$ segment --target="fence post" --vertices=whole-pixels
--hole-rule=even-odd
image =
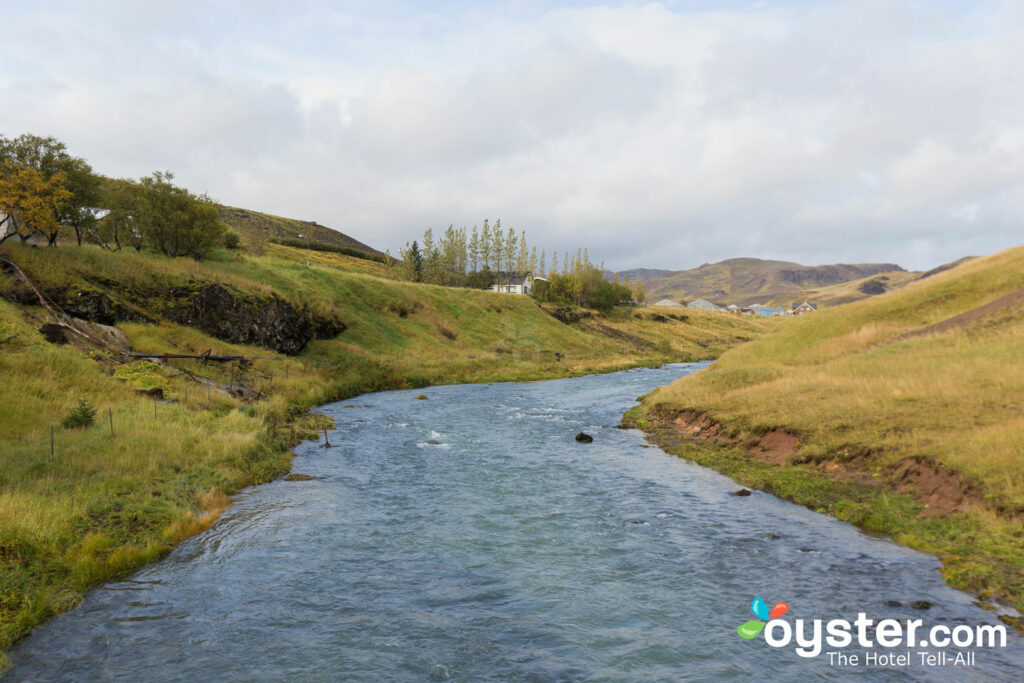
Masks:
[[[51,424],[50,429],[50,437],[51,455],[51,459],[54,459],[55,455],[54,438],[54,428]]]
[[[114,431],[112,417],[112,408],[108,408],[108,414],[110,429],[111,436],[114,437]]]
[[[330,448],[331,447],[328,439],[328,434],[326,426],[323,430],[324,431],[325,443],[324,447],[326,448]]]

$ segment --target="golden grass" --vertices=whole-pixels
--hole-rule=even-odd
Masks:
[[[958,520],[943,534],[917,527],[901,530],[903,541],[937,552],[947,563],[947,574],[962,586],[1008,597],[1024,608],[1024,540],[1012,532],[1024,510],[1024,365],[1024,311],[1017,305],[970,320],[964,326],[938,333],[915,334],[924,328],[976,308],[1024,286],[1024,248],[1016,248],[976,260],[878,297],[801,317],[771,335],[729,351],[713,367],[652,393],[645,402],[649,410],[668,412],[683,409],[705,411],[735,433],[760,433],[778,427],[804,436],[796,455],[798,461],[842,461],[849,453],[868,454],[860,469],[872,473],[883,491],[894,484],[889,474],[892,465],[906,458],[921,459],[958,473],[984,502],[974,511],[954,517]],[[986,548],[976,535],[962,533],[965,528],[984,529]],[[891,520],[885,528],[917,524],[911,520]]]

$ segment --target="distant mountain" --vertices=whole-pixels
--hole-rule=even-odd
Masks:
[[[218,208],[220,220],[237,231],[243,242],[252,247],[263,241],[271,239],[308,239],[340,247],[347,247],[375,255],[383,256],[383,252],[377,250],[344,233],[311,221],[281,217],[249,210],[220,205]]]
[[[628,274],[631,282],[644,282],[648,301],[669,298],[685,301],[701,298],[717,303],[744,305],[756,303],[789,305],[793,300],[831,286],[862,279],[885,273],[906,273],[899,265],[888,263],[858,264],[838,264],[815,266],[805,266],[798,263],[747,258],[734,258],[688,270],[670,271],[651,269],[636,269],[619,272],[620,278]],[[850,300],[866,297],[885,290],[883,286],[875,285],[853,290]],[[898,276],[893,280],[901,283],[906,279]]]

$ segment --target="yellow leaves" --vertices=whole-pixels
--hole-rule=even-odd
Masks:
[[[27,166],[15,165],[4,170],[0,177],[0,209],[14,217],[14,224],[20,236],[25,239],[38,232],[44,234],[52,240],[59,230],[58,214],[71,198],[72,194],[68,187],[68,176],[63,172],[58,172],[47,178],[37,169]]]

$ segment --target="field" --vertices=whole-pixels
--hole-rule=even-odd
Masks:
[[[645,399],[643,419],[661,441],[686,456],[726,472],[748,485],[758,486],[937,555],[944,561],[944,575],[953,585],[977,592],[982,598],[1009,602],[1024,611],[1024,418],[1024,367],[1024,248],[1016,248],[963,264],[871,299],[801,317],[767,337],[729,351],[711,368],[653,393]]]
[[[666,318],[659,309],[619,310],[605,318],[588,311],[543,309],[527,297],[398,282],[329,266],[308,266],[286,247],[257,258],[223,250],[209,261],[173,260],[144,252],[111,253],[95,247],[27,248],[7,243],[0,254],[17,264],[50,297],[72,301],[102,291],[149,321],[117,323],[138,352],[238,354],[254,360],[249,363],[207,363],[197,360],[122,363],[109,352],[79,344],[51,345],[37,330],[50,317],[41,306],[0,298],[0,425],[6,445],[0,453],[0,648],[7,645],[47,617],[75,605],[88,587],[162,556],[178,541],[210,525],[237,489],[286,474],[293,426],[295,438],[314,438],[321,424],[308,408],[368,391],[443,383],[539,379],[716,356],[729,347],[771,331],[775,323],[689,310]],[[258,346],[226,343],[197,329],[170,322],[165,315],[171,292],[190,292],[214,282],[263,302],[278,297],[319,315],[338,317],[347,327],[339,336],[312,341],[295,357]],[[62,428],[61,422],[82,398],[96,408],[95,425],[81,429]],[[14,299],[28,291],[8,273],[0,274],[0,292]],[[258,393],[253,401],[242,401],[221,389],[228,384]],[[140,392],[160,390],[162,401]]]

